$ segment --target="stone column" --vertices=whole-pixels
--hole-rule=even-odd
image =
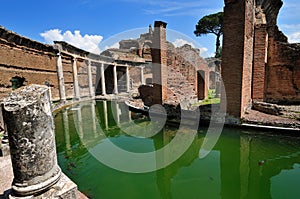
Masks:
[[[101,84],[102,88],[101,86],[102,90],[102,95],[106,95],[106,91],[105,78],[105,74],[104,65],[105,64],[101,63],[101,70],[100,68],[101,76]]]
[[[92,73],[92,71],[91,60],[88,60],[88,77],[89,91],[90,96],[92,99],[95,95],[93,89]]]
[[[117,76],[117,66],[115,63],[113,67],[113,71],[114,85],[114,94],[116,94],[117,96],[118,92],[118,86],[117,81],[118,83]]]
[[[73,57],[73,65],[72,63],[73,69],[73,76],[74,86],[75,100],[80,100],[79,84],[78,81],[78,74],[77,70],[76,57]]]
[[[144,66],[142,66],[140,67],[141,71],[140,77],[141,81],[141,85],[144,85],[145,84],[144,73]]]
[[[59,53],[56,55],[58,55],[57,62],[57,69],[58,79],[59,87],[60,101],[63,103],[67,102],[66,101],[65,87],[64,80],[63,70],[62,61],[61,51],[59,48]]]
[[[127,89],[126,87],[128,93],[130,90],[130,79],[129,70],[129,66],[126,66],[126,85]]]
[[[24,196],[30,196],[43,191],[55,184],[60,179],[61,171],[57,163],[54,128],[52,113],[50,107],[50,103],[48,87],[39,85],[26,86],[22,91],[11,93],[10,96],[4,99],[2,105],[4,120],[7,126],[14,177],[12,188],[13,192],[17,195]]]

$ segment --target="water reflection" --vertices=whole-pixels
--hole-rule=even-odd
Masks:
[[[224,129],[222,135],[211,153],[203,159],[199,159],[199,152],[204,140],[206,129],[201,128],[189,148],[179,159],[169,166],[154,172],[142,174],[131,174],[117,171],[102,164],[90,154],[89,150],[102,144],[108,139],[118,146],[126,150],[140,153],[157,150],[170,143],[175,136],[177,128],[166,126],[161,132],[150,138],[144,139],[133,137],[124,133],[118,126],[134,123],[141,126],[149,123],[147,118],[129,112],[124,103],[98,101],[90,103],[83,103],[62,111],[55,116],[57,147],[59,163],[65,173],[78,184],[79,188],[92,198],[160,198],[164,199],[183,198],[277,198],[297,198],[300,193],[298,186],[300,182],[300,139],[286,136],[269,136],[253,131],[244,131],[236,129]],[[163,160],[168,161],[169,154],[165,154]],[[112,152],[106,151],[107,155]]]

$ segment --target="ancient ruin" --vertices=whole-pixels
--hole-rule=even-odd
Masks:
[[[11,93],[8,97],[3,100],[2,104],[3,118],[8,130],[10,148],[14,177],[12,187],[12,191],[10,198],[27,197],[33,198],[33,196],[43,198],[57,197],[61,196],[68,197],[77,198],[77,186],[65,177],[61,177],[61,170],[57,163],[56,147],[55,143],[54,126],[52,113],[50,104],[51,104],[48,86],[33,85],[26,87],[20,91]],[[47,191],[56,184],[60,184],[53,190]]]
[[[243,117],[247,109],[251,108],[253,102],[259,101],[282,104],[300,104],[300,64],[299,59],[300,48],[299,44],[292,44],[288,43],[287,38],[277,27],[277,17],[280,9],[283,3],[281,0],[272,1],[266,0],[253,0],[249,1],[239,0],[225,0],[224,15],[222,66],[222,79],[225,85],[227,101],[227,110],[228,114],[237,118]]]

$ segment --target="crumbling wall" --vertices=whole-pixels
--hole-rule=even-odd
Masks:
[[[168,42],[167,60],[168,78],[167,82],[168,88],[172,91],[172,95],[168,96],[168,101],[176,104],[177,103],[183,100],[187,100],[191,102],[193,101],[197,101],[198,99],[197,93],[200,88],[198,88],[198,71],[204,71],[204,81],[207,84],[204,86],[204,90],[200,89],[205,99],[208,95],[209,70],[207,63],[199,55],[200,51],[191,47],[190,45],[186,45],[176,48],[175,48],[173,44],[169,43]]]
[[[266,85],[267,83],[266,92],[266,100],[267,102],[283,104],[300,104],[300,44],[289,44],[279,31],[278,32],[279,36],[271,37],[269,40],[269,55],[268,64],[266,70]]]

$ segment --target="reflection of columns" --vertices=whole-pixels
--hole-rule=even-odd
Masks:
[[[129,66],[126,66],[126,85],[127,89],[126,87],[128,93],[130,90],[130,79],[129,70]]]
[[[117,78],[117,66],[115,63],[113,67],[113,71],[114,85],[114,94],[118,94],[118,86],[117,81],[118,83]]]
[[[95,138],[97,137],[97,133],[96,122],[96,115],[95,106],[96,102],[94,101],[89,105],[91,105],[91,109],[92,121],[94,136]]]
[[[250,144],[251,140],[250,136],[242,135],[241,134],[240,143],[240,182],[241,186],[240,191],[240,198],[247,198],[248,194],[249,185],[250,169],[250,163],[249,159],[250,155]]]
[[[81,106],[82,105],[78,104],[75,109],[76,113],[75,113],[77,121],[76,119],[77,126],[76,124],[74,125],[78,128],[75,130],[79,131],[77,132],[81,140],[83,138],[83,134],[82,121],[82,117]]]
[[[107,113],[108,115],[107,110],[107,101],[103,101],[103,108],[104,122],[105,128],[107,131],[108,127],[108,117]]]
[[[91,60],[88,60],[88,78],[89,92],[91,98],[94,97],[93,86],[92,75],[92,71]]]
[[[65,110],[63,112],[63,121],[64,133],[66,146],[67,152],[68,153],[71,149],[70,139],[69,130],[68,116],[68,112],[69,111]]]
[[[65,88],[64,79],[63,71],[62,60],[61,52],[59,50],[57,61],[57,71],[58,75],[59,91],[61,103],[62,102],[64,103],[66,100]]]
[[[74,86],[75,100],[79,100],[80,98],[79,88],[78,77],[77,66],[76,61],[76,57],[74,57],[73,60],[73,74]]]
[[[111,110],[113,110],[113,114],[115,121],[117,125],[120,124],[120,118],[119,111],[120,113],[119,108],[119,104],[115,101],[113,101],[112,104],[111,103],[113,109]]]
[[[102,88],[101,86],[102,91],[102,95],[106,95],[106,91],[105,78],[105,74],[104,65],[105,64],[101,63],[100,74],[101,72],[101,84]]]
[[[144,66],[140,67],[141,72],[140,77],[141,81],[141,85],[144,85],[145,84],[144,75]]]

